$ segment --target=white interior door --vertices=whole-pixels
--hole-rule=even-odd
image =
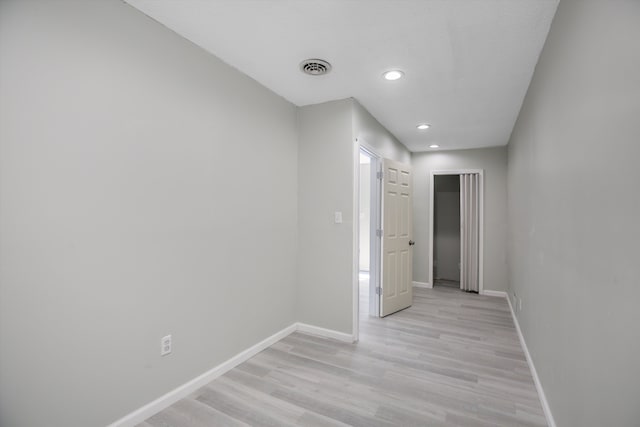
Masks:
[[[382,275],[380,306],[380,315],[385,316],[408,307],[412,305],[412,247],[414,243],[411,239],[412,235],[412,179],[410,166],[387,159],[383,159],[382,192],[382,210],[383,214],[382,223]]]

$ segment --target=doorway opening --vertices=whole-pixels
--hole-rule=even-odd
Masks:
[[[359,317],[379,316],[379,298],[377,298],[376,288],[379,287],[379,259],[380,247],[376,232],[379,227],[380,209],[380,189],[377,174],[379,170],[380,159],[371,151],[361,146],[359,150],[359,185],[358,204],[359,208],[358,217],[358,274],[358,289]]]
[[[434,223],[433,232],[434,236],[433,253],[433,273],[434,277],[433,286],[460,289],[460,276],[461,238],[460,215],[460,175],[435,175],[434,180]]]
[[[356,138],[354,148],[354,163],[353,270],[353,319],[354,341],[359,340],[359,323],[369,317],[383,317],[412,306],[412,247],[415,243],[412,239],[412,175],[410,165],[380,157],[362,141]]]
[[[433,286],[450,287],[483,294],[483,192],[483,170],[477,169],[432,171],[430,183],[429,240],[429,283]]]

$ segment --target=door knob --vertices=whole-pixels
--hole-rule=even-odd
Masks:
[[[411,240],[409,242],[410,247],[411,246],[415,245],[415,241]]]

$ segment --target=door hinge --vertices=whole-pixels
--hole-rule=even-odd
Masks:
[[[382,237],[383,235],[383,230],[381,229],[377,229],[376,232],[376,236],[378,237]]]
[[[376,294],[378,295],[382,295],[382,291],[381,287],[377,287],[375,288],[376,290]]]
[[[382,180],[384,176],[384,173],[382,171],[378,171],[376,174],[376,178],[379,180]]]

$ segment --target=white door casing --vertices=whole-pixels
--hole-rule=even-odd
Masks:
[[[382,206],[382,259],[380,309],[380,316],[385,316],[411,306],[412,302],[412,194],[412,178],[410,166],[387,159],[383,159],[383,168],[382,185],[383,189]]]

